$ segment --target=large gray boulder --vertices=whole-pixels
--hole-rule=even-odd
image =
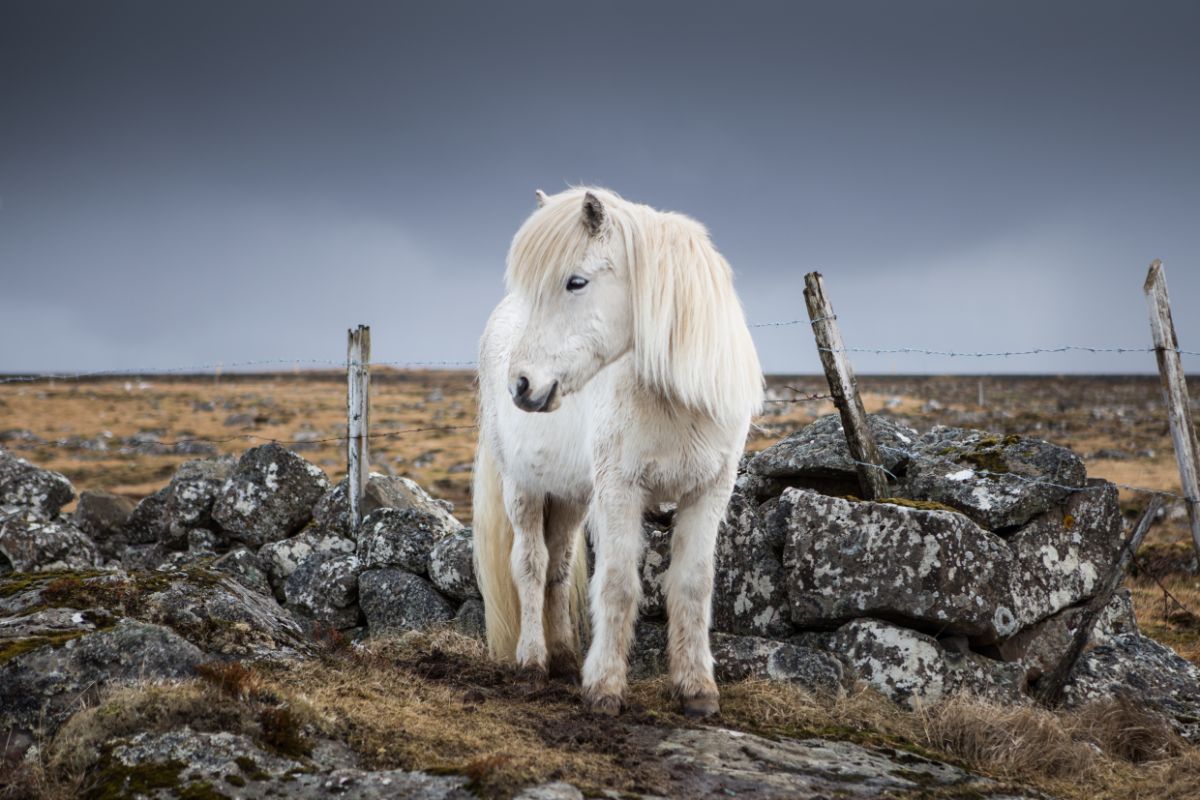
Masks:
[[[131,545],[158,545],[169,533],[170,521],[167,505],[169,485],[142,499],[135,507],[123,529],[124,540]]]
[[[987,432],[938,426],[922,436],[908,465],[904,485],[905,496],[938,502],[960,510],[985,529],[1000,532],[1021,525],[1058,505],[1076,488],[1083,486],[1086,471],[1082,460],[1068,449],[1040,440],[1017,436],[1002,437]]]
[[[271,598],[249,588],[229,576],[198,570],[192,573],[159,573],[153,576],[134,576],[135,583],[140,581],[145,587],[137,611],[140,619],[168,626],[213,657],[231,657],[273,660],[289,659],[312,652],[312,644],[294,618]]]
[[[47,519],[55,517],[63,505],[74,499],[75,491],[69,480],[60,473],[40,468],[0,447],[0,506],[18,506]]]
[[[982,642],[995,641],[1014,634],[1018,628],[1011,601],[1012,557],[1004,540],[982,529],[961,513],[916,508],[897,504],[850,501],[792,487],[783,492],[767,523],[787,531],[784,555],[792,622],[799,627],[826,628],[861,617],[900,618],[915,626],[971,637]]]
[[[774,637],[785,637],[792,631],[788,597],[788,580],[782,558],[786,532],[782,526],[765,524],[753,499],[736,490],[732,495],[725,517],[720,526],[716,545],[713,599],[713,620],[715,629],[738,634]]]
[[[387,508],[420,511],[438,517],[445,526],[453,527],[452,507],[448,502],[432,498],[420,485],[408,478],[387,476],[379,473],[370,473],[361,506],[361,514],[364,519],[377,510]],[[322,496],[313,510],[314,521],[322,528],[353,537],[350,523],[347,481],[344,479]]]
[[[839,659],[828,653],[795,643],[750,636],[742,636],[713,632],[709,637],[718,681],[733,681],[749,679],[768,679],[799,684],[812,689],[837,693],[847,686],[847,673]],[[644,620],[637,625],[630,663],[631,673],[636,677],[647,677],[668,672],[669,668],[667,626]]]
[[[356,627],[359,618],[358,593],[358,579],[363,567],[358,558],[352,555],[330,555],[319,554],[308,557],[288,578],[285,585],[285,593],[288,606],[305,617],[341,629]]]
[[[363,521],[358,537],[357,554],[367,568],[397,567],[416,574],[427,575],[431,553],[435,546],[446,538],[464,529],[461,523],[448,514],[416,508],[397,509],[383,508],[374,512]]]
[[[1200,744],[1200,668],[1181,657],[1168,647],[1137,633],[1126,633],[1115,636],[1108,643],[1093,648],[1085,653],[1076,664],[1064,689],[1064,703],[1069,707],[1076,707],[1092,701],[1121,697],[1128,699],[1137,707],[1150,710],[1167,718],[1183,737],[1196,744]]]
[[[455,616],[455,610],[428,580],[416,575],[396,568],[368,569],[359,578],[359,600],[371,635],[376,635],[425,629],[450,622]]]
[[[217,497],[232,474],[237,463],[231,455],[214,459],[185,461],[176,471],[167,487],[164,512],[167,520],[166,545],[175,549],[187,548],[187,538],[189,530],[215,527],[212,512]]]
[[[933,703],[959,692],[966,692],[1007,703],[1023,702],[1026,685],[1024,667],[987,658],[969,651],[945,649],[931,636],[875,619],[857,619],[840,628],[833,640],[833,650],[850,664],[862,680],[894,701],[911,707]]]
[[[472,531],[467,528],[444,538],[434,546],[430,553],[428,570],[430,579],[441,592],[451,598],[458,600],[464,600],[481,597],[475,576]]]
[[[267,574],[269,582],[276,597],[281,602],[286,601],[285,586],[287,580],[300,564],[314,554],[333,555],[352,555],[356,548],[355,541],[311,525],[296,536],[265,544],[258,551],[259,562]]]
[[[17,511],[0,512],[0,565],[6,564],[12,571],[23,572],[86,569],[97,566],[101,556],[90,538],[69,521],[63,519],[47,520],[38,509],[24,508]]]
[[[840,415],[833,414],[822,417],[800,430],[758,453],[747,463],[747,471],[761,477],[786,481],[797,478],[818,478],[857,481],[856,465],[849,451]],[[917,432],[884,416],[869,416],[868,422],[880,451],[883,466],[894,474],[908,459],[908,453],[918,441]]]
[[[250,449],[243,454],[232,474],[222,488],[213,506],[212,517],[234,539],[255,549],[265,543],[286,538],[299,531],[311,519],[313,506],[329,488],[329,481],[322,470],[279,445],[272,443]]]
[[[1055,670],[1071,648],[1074,637],[1086,611],[1086,605],[1079,605],[1062,611],[1037,624],[1024,629],[1000,644],[997,649],[1000,656],[1005,661],[1018,662],[1025,668],[1027,680],[1033,682]],[[1122,589],[1115,594],[1097,618],[1088,639],[1090,645],[1108,644],[1118,634],[1138,632],[1129,589]]]
[[[134,510],[136,504],[128,498],[103,490],[86,490],[81,492],[73,517],[75,525],[95,542],[102,556],[107,559],[119,559],[127,542],[123,531]]]
[[[1104,578],[1114,566],[1123,544],[1122,524],[1116,486],[1101,480],[1086,481],[1083,489],[1069,496],[1064,502],[1039,516],[1007,539],[1015,558],[1013,602],[1012,607],[1021,628],[1025,628],[1062,610],[1073,606],[1094,595]]]
[[[50,736],[67,717],[106,686],[157,679],[183,678],[192,674],[195,665],[206,658],[199,649],[166,627],[123,619],[113,629],[88,634],[59,643],[51,642],[18,655],[0,665],[0,741],[7,740],[10,750],[24,750],[37,735]]]

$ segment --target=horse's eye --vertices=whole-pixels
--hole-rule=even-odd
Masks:
[[[566,289],[572,292],[576,292],[581,290],[588,285],[588,280],[578,275],[573,275],[568,280],[566,284]]]

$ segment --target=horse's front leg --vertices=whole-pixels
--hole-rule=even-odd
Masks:
[[[523,490],[506,480],[503,488],[505,506],[514,531],[513,543],[510,557],[512,575],[516,586],[520,607],[520,628],[515,657],[517,667],[535,682],[544,681],[547,673],[547,652],[543,622],[548,556],[544,533],[545,497],[541,494]]]
[[[593,626],[592,639],[583,669],[583,692],[594,711],[615,715],[620,711],[627,683],[627,664],[641,592],[639,564],[644,546],[641,519],[644,503],[644,492],[635,484],[597,485],[593,508],[595,569],[590,588]]]
[[[686,716],[707,716],[719,713],[719,696],[713,673],[713,661],[709,638],[716,538],[720,522],[726,512],[733,481],[722,481],[719,485],[699,491],[683,499],[677,511],[671,545],[671,562],[665,581],[668,621],[668,647],[671,683]]]
[[[549,559],[547,578],[545,618],[549,653],[548,667],[551,678],[563,678],[578,682],[580,669],[578,635],[572,620],[571,611],[572,576],[578,530],[586,513],[586,505],[553,498],[546,506],[545,536]]]

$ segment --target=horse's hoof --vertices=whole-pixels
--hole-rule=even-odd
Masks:
[[[622,706],[621,700],[617,697],[609,695],[595,698],[590,701],[590,705],[591,709],[594,713],[606,716],[614,717],[618,716],[621,710]]]
[[[580,662],[578,656],[572,652],[551,653],[548,666],[550,679],[567,682],[573,685],[578,685],[580,678]]]
[[[518,668],[516,675],[516,683],[527,686],[531,688],[543,688],[548,682],[548,673],[545,667],[538,665],[529,665]]]
[[[710,695],[703,695],[681,699],[681,710],[684,716],[689,718],[700,719],[720,715],[719,697]]]

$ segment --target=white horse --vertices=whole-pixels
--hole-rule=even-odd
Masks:
[[[474,521],[477,577],[485,603],[488,643],[495,658],[512,661],[532,679],[578,676],[579,618],[587,582],[582,532],[586,518],[596,558],[591,587],[591,643],[582,672],[584,697],[596,711],[618,714],[626,688],[627,663],[641,591],[639,567],[644,547],[642,513],[651,503],[678,503],[666,589],[671,683],[687,715],[704,716],[720,711],[709,642],[715,539],[728,502],[752,417],[762,405],[763,377],[728,266],[699,222],[630,202],[606,190],[576,188],[549,197],[538,191],[539,207],[515,234],[507,262],[507,294],[491,316],[480,345],[480,434],[474,484]]]

